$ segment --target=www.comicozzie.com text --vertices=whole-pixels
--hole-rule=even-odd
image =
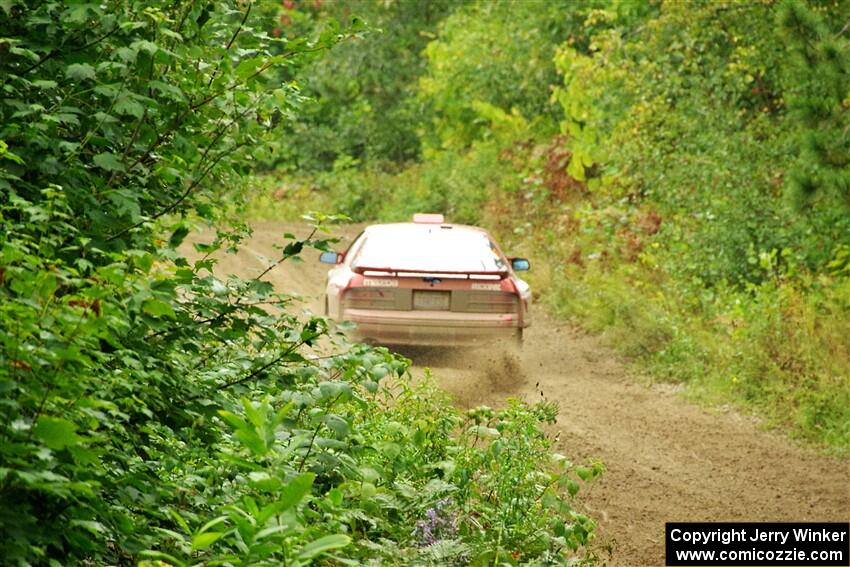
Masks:
[[[756,541],[761,542],[776,542],[785,545],[789,538],[792,534],[795,542],[844,542],[847,535],[845,531],[824,529],[816,530],[809,528],[797,528],[786,530],[763,530],[756,528],[719,529],[707,531],[692,531],[675,528],[670,532],[670,536],[673,541],[682,541],[694,543],[721,543],[725,545],[734,542]]]

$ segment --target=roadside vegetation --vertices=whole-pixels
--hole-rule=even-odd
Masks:
[[[455,410],[427,377],[413,381],[408,361],[383,349],[350,344],[330,332],[323,318],[299,316],[293,298],[275,293],[265,275],[309,248],[328,249],[327,225],[334,217],[315,215],[309,234],[281,234],[279,255],[257,279],[243,280],[216,272],[216,256],[236,251],[251,229],[231,216],[252,172],[314,160],[318,168],[332,151],[343,170],[349,153],[370,151],[396,161],[420,155],[413,119],[419,108],[405,97],[427,65],[418,56],[427,39],[419,23],[435,22],[449,11],[434,2],[405,29],[378,34],[347,13],[334,21],[319,2],[112,2],[98,3],[0,1],[0,394],[0,562],[4,565],[393,565],[569,565],[595,562],[590,544],[596,524],[573,503],[581,484],[602,472],[599,464],[582,466],[554,453],[543,427],[558,414],[552,404],[510,402],[502,409]],[[348,91],[335,82],[356,58],[396,56],[409,41],[410,66],[399,66],[393,89],[355,91],[352,97],[375,96],[359,106],[332,103]],[[177,249],[198,222],[215,228],[187,259]],[[322,127],[351,146],[310,145],[298,131]],[[360,144],[353,137],[367,127],[386,130],[380,145]],[[390,67],[357,76],[378,86]],[[383,119],[389,111],[406,129],[388,128]],[[381,50],[368,41],[391,41]],[[414,4],[386,4],[404,11]]]
[[[434,4],[409,1],[351,4],[379,33],[366,33],[357,49],[337,50],[300,71],[324,79],[304,90],[336,113],[319,112],[289,125],[293,149],[309,133],[337,129],[341,119],[362,137],[343,137],[289,161],[273,163],[250,191],[249,216],[270,218],[294,215],[307,208],[338,211],[360,221],[403,220],[416,211],[444,211],[452,221],[488,225],[513,250],[534,259],[533,287],[552,311],[600,334],[658,380],[686,384],[686,393],[715,404],[732,403],[801,438],[846,455],[850,442],[850,117],[850,7],[845,0],[676,1],[504,1]],[[384,69],[378,77],[362,70]]]

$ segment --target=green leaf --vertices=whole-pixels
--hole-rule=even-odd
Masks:
[[[277,478],[264,471],[255,471],[249,473],[249,482],[252,487],[258,490],[271,492],[280,490],[282,485],[281,481]]]
[[[23,48],[16,46],[14,46],[9,49],[9,53],[30,59],[31,61],[36,62],[40,60],[39,55],[33,51],[29,49]]]
[[[196,551],[205,549],[209,547],[224,535],[224,532],[207,532],[194,535],[192,539],[192,550]]]
[[[93,162],[99,167],[108,171],[124,171],[124,166],[120,159],[115,154],[107,152],[94,155]]]
[[[138,40],[131,43],[130,47],[137,51],[143,51],[149,54],[153,54],[157,52],[159,48],[156,44],[148,40]]]
[[[78,81],[93,79],[97,76],[95,70],[91,65],[83,63],[76,63],[68,66],[65,72],[66,76],[70,79]]]
[[[265,538],[293,530],[292,526],[284,524],[285,525],[278,525],[269,527],[261,530],[254,535],[253,540],[254,542],[258,542]],[[276,551],[280,548],[272,543],[269,548],[272,552]],[[258,546],[254,545],[251,549],[256,550]]]
[[[324,424],[340,437],[344,437],[349,434],[350,428],[348,421],[342,417],[336,414],[329,414],[323,417]]]
[[[315,478],[315,474],[311,473],[302,473],[289,482],[280,493],[280,497],[278,501],[282,507],[280,511],[288,509],[296,505],[309,493]]]
[[[386,458],[392,460],[396,459],[401,454],[401,446],[396,443],[390,442],[380,442],[375,445],[375,448]],[[443,463],[454,463],[451,461],[445,461]],[[452,470],[454,470],[454,466],[452,466]],[[446,476],[450,475],[446,472]]]
[[[583,480],[586,481],[593,477],[594,475],[592,470],[588,468],[581,466],[576,466],[575,471],[576,475]]]
[[[127,47],[120,47],[113,52],[120,60],[126,63],[131,63],[135,61],[137,54],[137,52]]]
[[[327,496],[333,505],[338,507],[341,506],[344,500],[344,495],[342,491],[338,488],[334,488],[328,492]]]
[[[90,532],[95,535],[101,535],[106,533],[106,529],[102,523],[96,521],[80,520],[71,520],[70,525],[73,526],[80,527]]]
[[[351,537],[341,534],[335,534],[320,538],[309,543],[302,548],[297,558],[302,561],[307,561],[324,552],[344,547],[350,544]]]
[[[155,563],[143,561],[139,563],[140,567],[159,567],[164,562],[175,567],[182,567],[186,564],[172,555],[153,550],[144,550],[139,553],[139,556],[151,559],[157,560]]]
[[[248,423],[239,416],[233,413],[226,410],[219,410],[218,413],[223,419],[235,429],[248,428]]]
[[[175,248],[179,247],[189,232],[189,228],[185,224],[180,224],[173,232],[169,239],[169,247]]]
[[[90,4],[81,4],[74,6],[70,6],[62,15],[63,22],[76,25],[85,24],[89,16],[92,5]]]
[[[181,527],[186,533],[190,533],[191,529],[186,521],[179,513],[179,512],[173,509],[169,509],[168,513]]]
[[[75,462],[80,465],[86,467],[94,467],[98,466],[99,458],[102,452],[78,445],[68,447],[68,449]]]
[[[205,533],[206,532],[213,527],[223,522],[227,521],[228,517],[226,516],[219,516],[205,523],[197,532],[197,534]]]
[[[236,66],[235,71],[236,76],[240,79],[243,80],[247,79],[250,75],[254,74],[264,62],[263,58],[259,57],[253,57],[255,58],[246,59],[242,61]]]
[[[122,97],[114,104],[114,111],[120,115],[131,116],[135,118],[141,118],[144,113],[144,108],[142,104],[128,97]]]
[[[249,424],[246,427],[238,429],[234,432],[234,437],[236,438],[255,455],[257,456],[266,454],[269,450],[269,448],[264,438]]]
[[[57,450],[69,446],[77,444],[80,439],[76,433],[77,427],[73,422],[60,418],[41,416],[33,429],[34,435],[43,441],[49,448]]]
[[[364,500],[371,498],[377,494],[377,488],[373,483],[369,482],[361,482],[360,487],[360,498]]]
[[[51,80],[34,80],[31,84],[37,88],[46,90],[58,87],[58,82]]]
[[[156,317],[162,317],[175,318],[176,315],[172,307],[169,303],[154,298],[150,298],[145,301],[142,306],[142,310],[149,315]]]
[[[297,241],[289,243],[285,246],[283,252],[284,256],[289,257],[299,254],[303,250],[304,242],[302,241]]]
[[[161,93],[163,97],[175,101],[183,101],[186,97],[183,91],[179,88],[171,84],[155,80],[149,81],[149,88]]]

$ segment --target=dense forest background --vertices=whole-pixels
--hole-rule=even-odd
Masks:
[[[481,565],[594,563],[594,521],[573,506],[582,484],[603,472],[600,463],[576,464],[553,450],[544,427],[558,412],[547,402],[457,411],[427,380],[411,382],[406,360],[383,349],[349,344],[320,317],[304,316],[263,278],[280,263],[334,245],[327,226],[340,212],[357,221],[405,219],[414,211],[443,211],[452,221],[482,224],[535,263],[533,286],[550,310],[598,332],[660,379],[685,383],[695,397],[752,408],[772,423],[831,451],[845,454],[850,443],[850,218],[850,5],[845,1],[764,0],[743,2],[314,0],[195,2],[115,0],[99,4],[3,0],[0,11],[0,563],[22,565],[476,564]],[[311,209],[309,233],[281,235],[280,253],[257,278],[246,280],[217,274],[215,255],[238,249],[256,218],[294,218]],[[217,228],[190,260],[177,249],[200,222]]]
[[[495,228],[510,248],[534,258],[533,288],[554,311],[610,338],[611,342],[662,381],[687,382],[689,394],[714,402],[743,404],[801,436],[845,450],[850,439],[850,161],[850,9],[845,1],[672,2],[527,0],[520,2],[366,2],[292,5],[293,13],[345,15],[350,9],[381,30],[344,45],[303,70],[303,92],[314,98],[300,118],[288,125],[283,154],[253,214],[267,217],[290,214],[306,206],[342,212],[357,220],[404,220],[414,211],[442,211],[452,220]]]

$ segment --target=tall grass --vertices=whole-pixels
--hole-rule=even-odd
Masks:
[[[845,455],[850,452],[850,278],[844,275],[816,275],[804,271],[790,275],[780,273],[758,285],[741,288],[722,284],[709,291],[672,277],[657,267],[657,256],[665,254],[662,243],[654,241],[632,260],[593,231],[568,230],[550,239],[539,235],[560,225],[550,218],[526,234],[503,234],[536,263],[531,283],[554,314],[573,320],[588,331],[604,335],[610,345],[640,366],[655,380],[686,384],[686,395],[711,404],[733,404],[762,418],[766,426],[779,427],[798,437]]]

